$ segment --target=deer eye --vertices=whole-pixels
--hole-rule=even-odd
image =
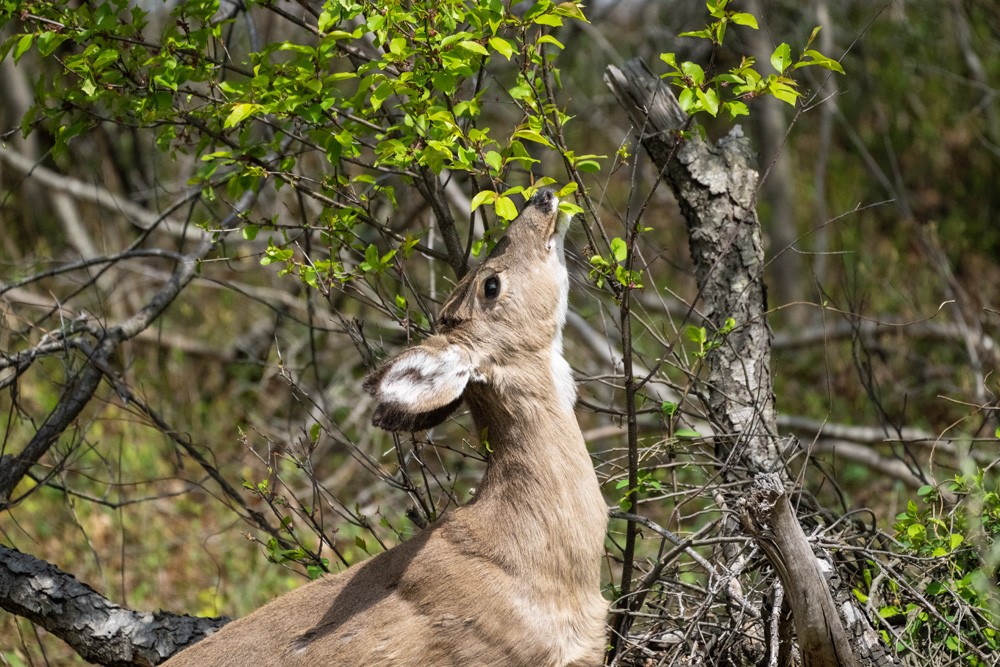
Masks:
[[[498,296],[500,289],[500,280],[498,276],[494,275],[487,278],[484,282],[483,290],[485,298],[493,300]]]

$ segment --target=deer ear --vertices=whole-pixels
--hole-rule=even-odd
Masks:
[[[476,375],[469,353],[461,346],[450,343],[442,336],[433,336],[420,345],[406,350],[381,366],[364,381],[364,388],[378,401],[372,420],[374,425],[389,431],[417,431],[427,429],[440,424],[459,406],[467,383]]]

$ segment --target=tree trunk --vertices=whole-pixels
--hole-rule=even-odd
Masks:
[[[763,247],[756,209],[758,176],[752,165],[752,151],[738,126],[713,145],[700,139],[695,132],[683,132],[690,123],[670,89],[639,60],[635,58],[621,68],[609,66],[604,78],[630,117],[647,151],[673,192],[687,225],[690,247],[703,310],[713,329],[707,337],[720,343],[706,354],[709,371],[705,401],[715,433],[717,451],[727,478],[748,480],[756,476],[772,502],[753,509],[757,541],[777,572],[788,572],[787,563],[795,563],[794,572],[821,573],[821,566],[798,523],[782,489],[790,482],[783,463],[775,419],[773,387],[770,365],[771,332],[767,322]],[[891,665],[896,664],[835,571],[829,576],[785,581],[802,656],[833,656],[807,665]],[[776,520],[780,521],[782,540],[770,542]],[[752,512],[744,498],[742,510]]]

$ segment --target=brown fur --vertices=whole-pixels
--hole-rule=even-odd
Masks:
[[[322,578],[281,597],[179,654],[167,663],[170,667],[223,665],[456,666],[592,667],[601,663],[605,645],[604,625],[607,606],[600,594],[600,571],[607,512],[573,409],[572,381],[560,350],[567,284],[556,197],[545,189],[533,197],[489,259],[468,275],[458,286],[439,314],[439,333],[391,360],[368,379],[365,387],[380,401],[373,421],[394,430],[429,427],[443,420],[464,397],[480,430],[485,429],[492,452],[476,498],[405,543],[341,573]],[[496,299],[485,298],[484,281],[495,274],[501,289]]]

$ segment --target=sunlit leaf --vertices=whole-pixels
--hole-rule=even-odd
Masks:
[[[610,242],[610,247],[613,258],[618,262],[623,262],[627,257],[627,245],[623,239],[616,237]]]
[[[718,113],[720,102],[717,91],[711,88],[703,90],[696,87],[695,92],[699,100],[702,104],[702,108],[707,112],[714,117]]]
[[[782,73],[791,63],[790,46],[786,43],[781,43],[774,51],[769,59],[772,66],[778,73]]]
[[[471,202],[471,210],[474,211],[480,206],[484,204],[490,204],[495,202],[497,197],[497,192],[490,190],[482,190],[474,196]]]
[[[514,50],[511,44],[505,39],[498,36],[494,36],[489,39],[489,43],[492,48],[507,59],[509,62],[514,52]]]
[[[223,128],[229,128],[233,127],[260,110],[260,105],[249,103],[239,103],[234,105],[232,110],[223,123]]]
[[[512,138],[524,139],[545,145],[550,147],[552,146],[551,142],[537,131],[527,128],[516,131],[512,136]]]
[[[589,22],[578,4],[574,2],[561,2],[556,7],[556,12],[561,15],[565,16],[586,22]]]
[[[685,75],[691,78],[694,83],[699,85],[703,84],[705,80],[705,76],[703,68],[696,63],[687,61],[687,62],[682,63],[681,68]]]
[[[29,33],[24,35],[19,39],[15,48],[14,47],[13,56],[15,62],[19,61],[22,56],[31,48],[34,38],[34,34]]]
[[[551,44],[555,46],[561,50],[565,48],[564,45],[555,38],[550,35],[544,35],[539,37],[537,41],[538,44]]]
[[[488,50],[480,43],[470,40],[461,40],[458,45],[464,49],[477,54],[485,56],[489,56]]]
[[[495,208],[497,216],[505,220],[512,220],[516,218],[518,213],[516,206],[510,198],[505,196],[501,196],[496,199]]]
[[[562,19],[558,16],[553,14],[543,14],[532,19],[532,22],[539,25],[544,25],[552,27],[561,27],[563,23]]]
[[[735,24],[749,27],[753,29],[758,29],[758,23],[756,17],[752,14],[740,12],[735,12],[730,16],[730,20]]]

